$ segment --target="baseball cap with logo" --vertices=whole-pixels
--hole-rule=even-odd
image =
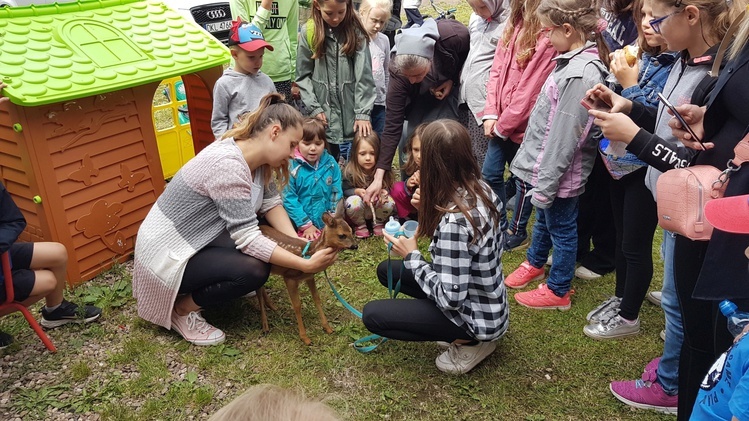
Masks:
[[[228,46],[236,45],[248,52],[254,52],[262,48],[266,48],[272,51],[274,50],[273,46],[266,42],[260,29],[251,23],[243,22],[240,18],[232,22],[232,26],[230,30],[228,42]]]

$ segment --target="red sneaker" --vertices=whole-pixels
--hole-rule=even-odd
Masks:
[[[369,230],[366,225],[361,225],[356,227],[355,232],[355,236],[360,239],[365,239],[370,237],[370,233]]]
[[[545,272],[543,268],[535,268],[526,260],[513,272],[505,278],[504,282],[507,287],[517,289],[525,288],[530,282],[539,281],[543,280],[545,277]]]
[[[559,297],[551,291],[545,283],[539,285],[538,289],[526,292],[517,293],[514,297],[517,302],[525,307],[537,309],[551,309],[568,310],[571,306],[570,296],[573,291],[568,291],[563,297]]]

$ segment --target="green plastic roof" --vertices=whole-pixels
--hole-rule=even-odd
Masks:
[[[194,22],[186,19],[157,0],[93,0],[74,3],[8,8],[0,8],[0,78],[9,86],[2,91],[15,105],[34,106],[65,101],[118,90],[195,72],[226,63],[231,58],[228,49]]]

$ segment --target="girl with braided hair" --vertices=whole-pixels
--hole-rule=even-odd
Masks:
[[[556,66],[545,82],[530,116],[524,139],[511,165],[512,174],[534,187],[530,190],[531,203],[536,206],[537,212],[531,243],[524,262],[505,281],[507,286],[518,289],[545,278],[544,265],[553,246],[553,261],[547,281],[531,291],[515,294],[515,301],[531,309],[570,309],[571,280],[574,275],[577,244],[577,228],[578,198],[582,193],[595,159],[600,129],[592,125],[592,120],[581,103],[587,90],[604,81],[608,73],[608,49],[601,34],[607,22],[600,18],[596,0],[542,0],[537,10],[542,26],[541,33],[546,36],[559,55],[555,58]]]

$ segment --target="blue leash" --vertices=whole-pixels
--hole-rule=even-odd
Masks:
[[[372,334],[361,338],[357,340],[352,344],[355,350],[361,353],[368,353],[373,351],[383,344],[389,339],[376,334]],[[396,298],[402,285],[399,279],[394,288],[393,286],[392,265],[390,255],[392,244],[388,244],[387,274],[388,282],[388,291],[390,298]],[[354,315],[361,320],[363,314],[346,301],[337,290],[325,271],[324,272],[326,279],[332,291],[341,304]],[[371,345],[363,345],[370,342],[377,342]]]

